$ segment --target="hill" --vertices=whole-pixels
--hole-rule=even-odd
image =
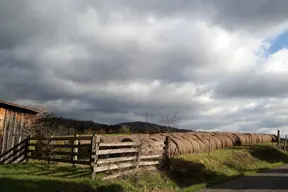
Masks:
[[[166,132],[168,131],[166,127],[161,125],[151,123],[147,123],[147,127],[145,122],[136,121],[134,122],[125,122],[113,125],[109,125],[92,121],[84,121],[72,119],[68,119],[61,117],[54,117],[49,119],[51,120],[51,121],[54,126],[56,134],[59,135],[69,135],[77,133],[78,134],[89,134],[93,133],[104,134],[110,134],[133,133],[159,133]],[[175,127],[171,128],[171,132],[191,132],[192,130],[173,128]]]
[[[167,127],[160,125],[152,123],[148,123],[139,121],[134,121],[136,122],[125,122],[114,125],[115,126],[119,128],[122,126],[127,126],[129,127],[131,132],[136,133],[161,133],[168,132]],[[171,127],[171,132],[191,132],[192,130],[183,129],[175,128],[176,127]]]

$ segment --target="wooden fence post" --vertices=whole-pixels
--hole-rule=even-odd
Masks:
[[[287,142],[287,133],[285,136],[284,144],[284,148],[283,146],[284,150],[286,150]]]
[[[209,138],[209,144],[208,155],[210,155],[211,149],[211,140],[210,136],[208,136]],[[234,151],[234,150],[233,149],[233,151]]]
[[[280,130],[278,130],[277,133],[277,146],[279,149],[280,145]]]
[[[94,133],[91,138],[90,145],[90,164],[93,172],[94,163],[93,159],[93,155],[95,154],[94,150],[95,151],[96,140],[95,135]]]
[[[47,162],[50,163],[50,161],[52,153],[51,144],[51,140],[53,137],[53,135],[52,135],[48,138],[47,145],[47,150],[46,148],[47,152],[46,150],[47,158]]]
[[[138,146],[137,144],[138,149],[136,153],[136,160],[135,165],[135,169],[138,169],[139,167],[140,162],[141,148],[142,147],[140,143]]]
[[[27,164],[29,161],[28,150],[31,136],[29,135],[28,135],[25,141],[25,152],[24,153],[25,157],[24,158]]]
[[[95,141],[94,154],[95,154],[94,157],[94,161],[92,175],[92,179],[94,179],[96,175],[96,171],[95,173],[94,168],[98,166],[97,162],[98,160],[99,145],[100,143],[100,135],[96,135],[95,137]]]
[[[164,159],[164,165],[166,170],[169,170],[170,166],[170,141],[171,143],[170,139],[170,135],[168,136],[166,136],[164,144],[165,144]]]
[[[77,139],[78,135],[76,134],[74,134],[73,144],[72,155],[73,153],[72,158],[73,167],[75,167],[75,161],[79,160],[78,159],[78,148],[79,140]]]

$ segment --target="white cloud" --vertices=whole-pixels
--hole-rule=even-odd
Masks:
[[[69,117],[114,123],[130,120],[145,120],[145,113],[149,112],[151,120],[158,122],[162,113],[158,102],[173,106],[180,104],[182,119],[179,127],[199,130],[242,131],[269,131],[286,125],[285,115],[287,104],[287,92],[285,88],[288,82],[283,78],[287,76],[287,48],[282,49],[275,53],[267,56],[267,51],[273,38],[287,29],[287,20],[286,1],[274,6],[264,1],[260,4],[249,1],[241,3],[227,1],[223,3],[205,3],[180,1],[176,4],[171,1],[107,1],[103,2],[66,0],[57,5],[50,1],[23,0],[21,4],[10,1],[0,2],[0,65],[0,98],[25,104],[33,103],[46,105],[60,115]]]

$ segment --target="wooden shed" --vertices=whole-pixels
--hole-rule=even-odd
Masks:
[[[24,139],[25,135],[23,135],[23,129],[25,129],[25,126],[29,125],[29,120],[31,123],[31,118],[39,113],[38,112],[38,111],[34,109],[22,106],[12,103],[0,100],[0,154],[4,152],[13,147],[23,139]]]

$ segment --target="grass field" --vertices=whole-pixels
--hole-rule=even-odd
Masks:
[[[6,192],[34,192],[38,191],[43,192],[74,192],[121,191],[194,191],[201,188],[238,177],[242,175],[252,174],[262,169],[275,167],[288,162],[288,155],[284,152],[276,149],[272,146],[264,145],[266,146],[241,147],[237,147],[233,149],[223,149],[215,151],[210,154],[205,153],[201,154],[185,155],[175,158],[171,160],[171,170],[168,172],[143,172],[126,176],[122,178],[108,181],[101,181],[101,175],[94,180],[91,180],[91,173],[89,168],[78,167],[74,168],[69,165],[30,163],[26,164],[4,165],[0,165],[0,191]]]

